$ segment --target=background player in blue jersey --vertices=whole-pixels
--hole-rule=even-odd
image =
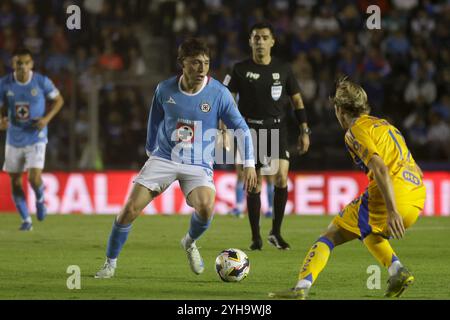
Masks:
[[[256,176],[251,135],[248,127],[240,114],[228,89],[219,82],[207,76],[209,69],[209,49],[203,41],[196,39],[189,39],[181,44],[178,51],[178,62],[182,68],[182,75],[159,83],[153,98],[148,124],[146,148],[149,158],[135,180],[134,187],[124,207],[114,222],[107,246],[105,265],[96,273],[95,278],[111,278],[114,274],[118,256],[130,232],[131,224],[150,202],[169,187],[177,179],[188,203],[196,211],[192,214],[189,230],[180,242],[186,252],[191,269],[196,274],[202,273],[204,269],[203,261],[195,242],[208,228],[211,222],[214,208],[215,192],[212,167],[218,123],[220,119],[230,128],[237,130],[240,150],[244,157],[244,176],[245,186],[249,191],[256,186]]]
[[[13,197],[16,207],[23,220],[20,229],[24,231],[32,230],[32,221],[27,208],[22,182],[22,173],[28,170],[28,179],[36,195],[36,213],[39,221],[44,220],[46,213],[43,182],[41,176],[45,161],[45,154],[47,141],[47,125],[62,108],[64,101],[58,90],[49,78],[32,71],[34,63],[31,52],[26,49],[19,49],[14,53],[12,63],[14,72],[0,79],[0,107],[1,111],[0,124],[0,130],[7,130],[5,153],[5,162],[3,168],[9,175],[11,180]],[[46,109],[46,99],[52,100],[51,108],[47,113]],[[2,116],[6,113],[8,117]]]

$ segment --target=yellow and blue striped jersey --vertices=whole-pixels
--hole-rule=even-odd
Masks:
[[[345,137],[346,146],[356,164],[365,171],[369,179],[369,193],[375,201],[383,199],[377,187],[373,174],[367,167],[369,162],[375,154],[382,158],[389,171],[394,187],[395,196],[397,200],[404,200],[408,199],[414,201],[410,196],[415,196],[410,193],[419,188],[423,187],[421,172],[409,150],[403,137],[399,130],[392,125],[386,120],[368,115],[361,115],[347,131]]]

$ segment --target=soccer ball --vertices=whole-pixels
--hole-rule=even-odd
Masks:
[[[238,282],[246,278],[250,270],[250,264],[248,256],[242,251],[234,248],[230,248],[222,251],[217,257],[215,263],[216,271],[221,279],[225,282]]]

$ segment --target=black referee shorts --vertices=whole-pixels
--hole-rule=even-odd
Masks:
[[[259,169],[270,164],[270,160],[281,159],[289,160],[290,157],[288,149],[287,128],[286,121],[281,120],[280,123],[270,125],[247,123],[252,132],[255,159],[256,169]]]

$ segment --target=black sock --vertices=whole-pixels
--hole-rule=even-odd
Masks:
[[[283,188],[274,187],[274,213],[272,223],[272,234],[280,235],[282,222],[283,220],[286,203],[288,198],[288,194],[287,187]]]
[[[260,220],[260,212],[261,204],[260,193],[252,193],[248,192],[247,195],[247,203],[248,215],[252,233],[252,240],[256,240],[260,238],[260,228],[259,224]]]

